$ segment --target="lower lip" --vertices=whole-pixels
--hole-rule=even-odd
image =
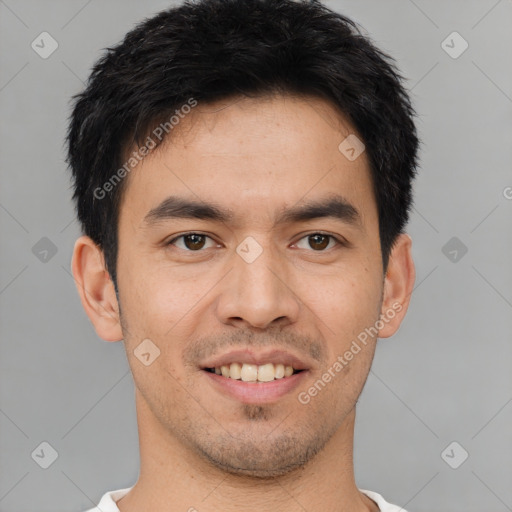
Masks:
[[[292,391],[306,378],[308,371],[304,370],[290,376],[268,382],[246,382],[239,380],[229,378],[204,370],[202,371],[212,384],[223,393],[244,403],[253,404],[271,403],[276,401]]]

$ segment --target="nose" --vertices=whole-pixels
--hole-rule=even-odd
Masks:
[[[233,257],[233,268],[222,282],[222,286],[217,303],[216,313],[220,322],[228,324],[236,324],[240,327],[244,324],[253,328],[264,329],[268,328],[273,324],[284,326],[297,321],[300,311],[300,301],[293,291],[293,279],[290,273],[286,268],[286,262],[267,246],[254,261],[246,260],[235,253]]]

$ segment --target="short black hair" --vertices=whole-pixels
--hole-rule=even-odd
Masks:
[[[113,183],[112,178],[126,160],[128,148],[139,147],[152,128],[167,120],[183,106],[193,101],[206,103],[238,96],[257,97],[276,93],[313,96],[327,100],[351,122],[366,146],[379,218],[379,229],[383,266],[386,271],[392,245],[407,223],[412,201],[412,181],[417,171],[418,140],[414,123],[415,113],[394,60],[375,46],[353,21],[315,0],[197,0],[170,8],[140,22],[115,47],[107,48],[93,67],[84,91],[75,96],[67,136],[67,160],[72,172],[76,211],[83,230],[103,251],[106,267],[117,291],[116,273],[119,208],[127,179],[120,180],[129,169],[117,174],[119,183]],[[171,130],[165,129],[163,141]]]

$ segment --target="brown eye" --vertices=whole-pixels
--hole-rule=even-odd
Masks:
[[[309,235],[309,240],[310,246],[316,250],[316,249],[321,250],[325,249],[328,246],[329,242],[329,236],[320,234]]]
[[[205,242],[205,237],[202,235],[192,234],[190,235],[186,235],[184,238],[186,247],[191,250],[195,250],[200,249],[204,246]]]
[[[299,248],[312,249],[317,252],[325,252],[325,249],[330,248],[329,245],[331,241],[334,241],[334,244],[342,245],[341,242],[331,235],[320,233],[313,233],[302,238],[297,245]],[[303,240],[307,240],[307,247],[300,247],[299,243]]]
[[[211,239],[206,235],[198,233],[188,233],[179,236],[168,242],[168,245],[173,245],[189,252],[197,252],[204,248],[206,244],[207,239]],[[181,247],[176,241],[183,241]]]

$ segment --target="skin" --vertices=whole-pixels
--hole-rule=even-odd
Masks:
[[[337,149],[341,141],[355,129],[326,101],[310,97],[277,96],[254,99],[239,99],[198,106],[179,123],[166,143],[144,158],[129,176],[119,218],[118,302],[100,249],[85,235],[75,243],[72,268],[83,306],[100,337],[108,342],[123,340],[136,388],[136,403],[140,445],[140,477],[131,492],[117,503],[121,512],[186,510],[213,511],[376,511],[377,505],[357,490],[353,468],[353,436],[356,404],[370,370],[377,339],[391,336],[399,327],[407,309],[415,278],[410,236],[403,234],[396,239],[385,275],[382,268],[377,211],[366,152],[351,162]],[[300,357],[310,367],[299,388],[269,404],[245,404],[218,391],[199,367],[199,354],[215,355],[246,346],[254,350],[282,348]],[[229,224],[195,219],[169,219],[148,227],[143,217],[170,194],[218,204],[235,214]],[[360,225],[328,217],[276,226],[273,219],[285,208],[330,196],[336,191],[359,211]],[[358,335],[396,304],[402,307],[335,377],[305,405],[298,400],[298,393],[309,389],[346,352]],[[264,251],[250,264],[235,252],[238,245],[251,235]],[[138,345],[148,337],[161,353],[148,367],[133,354]],[[165,243],[190,230],[209,236],[200,244],[182,238],[167,247]],[[341,246],[333,239],[322,240],[322,248],[308,237],[321,230],[349,243]]]

